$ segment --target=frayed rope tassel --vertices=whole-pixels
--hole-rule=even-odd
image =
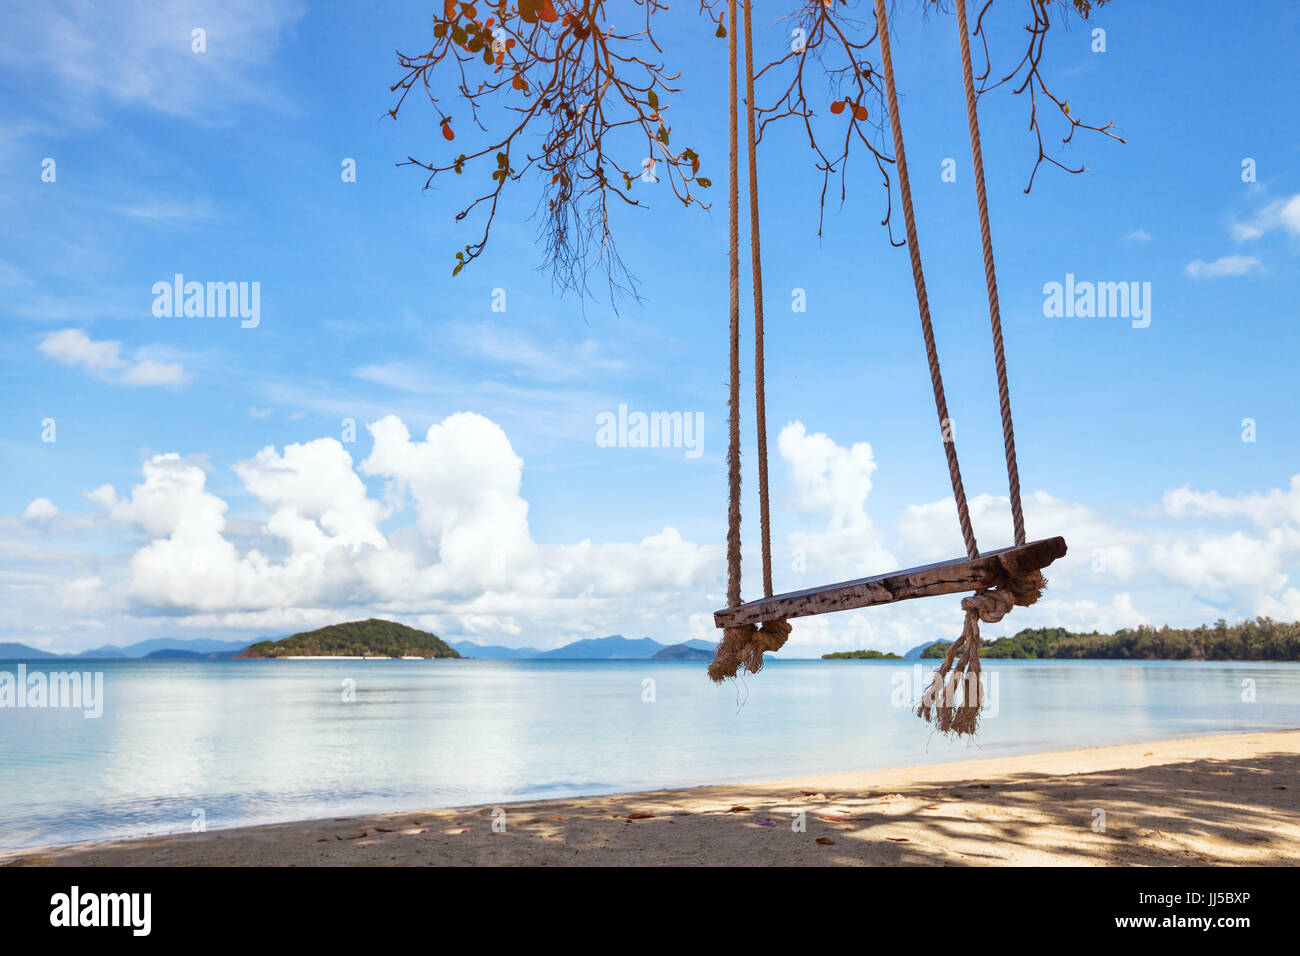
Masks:
[[[979,655],[980,641],[979,622],[994,623],[1000,621],[1015,605],[1028,606],[1037,601],[1046,583],[1041,573],[1036,571],[1011,581],[1007,587],[981,590],[962,600],[961,607],[966,613],[962,634],[950,646],[940,668],[936,670],[916,712],[922,719],[932,723],[942,734],[975,735],[984,698]]]
[[[723,637],[715,651],[715,656],[708,668],[708,676],[717,684],[728,678],[735,678],[742,668],[752,674],[756,674],[762,669],[764,652],[777,652],[786,642],[792,630],[791,626],[786,620],[772,620],[757,626],[752,624],[740,625],[724,628]]]

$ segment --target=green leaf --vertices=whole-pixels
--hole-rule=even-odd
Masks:
[[[712,184],[710,179],[705,177],[699,177],[694,181],[702,188],[710,188]]]
[[[647,95],[647,101],[651,108],[658,112],[659,102],[657,94],[654,89],[650,89]]]

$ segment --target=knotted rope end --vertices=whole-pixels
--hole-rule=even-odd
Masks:
[[[717,684],[728,678],[736,678],[741,669],[755,675],[762,669],[764,652],[777,652],[786,642],[792,630],[791,626],[786,620],[772,620],[759,625],[747,624],[724,628],[723,637],[716,648],[714,658],[708,668],[708,676]]]
[[[1012,578],[1006,585],[978,591],[962,600],[961,606],[965,613],[965,621],[961,635],[950,646],[940,667],[934,672],[930,684],[923,693],[916,714],[944,734],[973,736],[977,730],[984,698],[979,651],[981,640],[978,623],[997,623],[1016,606],[1029,606],[1038,601],[1047,581],[1038,569]]]

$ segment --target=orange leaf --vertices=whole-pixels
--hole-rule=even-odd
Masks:
[[[843,112],[845,107],[845,101],[837,101],[831,104],[830,109],[830,113],[837,115]]]
[[[864,121],[868,119],[868,112],[866,108],[860,105],[854,105],[854,116],[859,121]]]
[[[455,134],[451,128],[449,119],[444,119],[441,124],[442,134],[445,139],[449,141],[454,140]]]
[[[545,0],[539,13],[540,19],[547,22],[554,22],[559,18],[552,4],[551,0]]]
[[[833,839],[826,837],[818,837],[815,842],[821,845],[827,845],[825,846],[833,845],[835,841]]]

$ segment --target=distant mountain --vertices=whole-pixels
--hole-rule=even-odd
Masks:
[[[665,647],[653,654],[651,659],[658,660],[712,660],[715,651],[712,647],[707,650],[691,646],[689,642]]]
[[[0,660],[57,658],[91,660],[141,659],[155,656],[156,651],[179,651],[187,652],[173,659],[179,659],[190,654],[198,658],[225,659],[249,646],[249,641],[225,641],[202,638],[198,639],[154,638],[124,646],[106,645],[78,652],[55,654],[35,649],[21,643],[0,643]]]
[[[75,654],[63,655],[64,656],[73,656],[83,659],[101,660],[124,659],[128,657],[123,648],[110,645],[104,645],[98,648],[90,649]]]
[[[451,647],[458,651],[463,657],[482,659],[526,659],[538,657],[543,652],[533,647],[514,648],[497,645],[482,645],[469,641],[449,642]]]
[[[229,651],[202,653],[190,650],[166,648],[154,651],[144,656],[143,660],[190,660],[203,661],[226,660],[232,659],[237,655],[237,651]]]
[[[58,657],[59,655],[39,650],[20,643],[9,642],[0,644],[0,660],[46,659]]]
[[[137,658],[148,657],[157,651],[183,650],[193,652],[201,656],[210,654],[237,653],[255,642],[246,639],[237,641],[219,640],[205,638],[189,639],[167,638],[156,638],[145,640],[118,648],[126,657]],[[255,640],[276,640],[280,638],[263,637]]]
[[[903,655],[903,659],[908,660],[918,660],[922,659],[924,651],[933,644],[938,642],[933,640],[925,642],[914,647],[909,650]]]
[[[351,657],[364,656],[387,657],[456,658],[461,656],[456,650],[433,634],[387,620],[369,619],[323,627],[312,631],[296,634],[278,641],[262,641],[249,646],[236,656],[240,658],[273,658],[291,656],[331,657]]]
[[[650,659],[657,652],[666,646],[649,638],[644,638],[637,640],[625,638],[621,635],[613,635],[603,638],[579,640],[554,650],[544,652],[538,655],[539,659],[596,660],[639,660]]]
[[[224,660],[236,657],[293,656],[386,656],[377,646],[354,654],[342,651],[316,652],[293,649],[283,642],[331,630],[323,627],[319,632],[236,641],[209,639],[154,638],[123,646],[107,645],[81,652],[62,655],[41,651],[20,643],[0,643],[0,660],[46,658],[184,660]],[[602,638],[580,640],[546,652],[533,647],[512,648],[500,645],[481,645],[471,641],[445,642],[435,638],[441,645],[456,654],[427,655],[419,648],[407,652],[407,656],[460,656],[479,659],[643,660],[711,660],[716,642],[695,639],[668,646],[649,638],[634,640],[616,634]],[[328,641],[349,641],[346,635],[326,635]],[[366,621],[333,626],[343,628],[371,624]],[[245,655],[240,652],[255,647],[262,648],[258,652]],[[263,652],[272,645],[277,649],[272,655]],[[426,633],[407,628],[414,634]],[[377,621],[386,626],[393,622]]]

